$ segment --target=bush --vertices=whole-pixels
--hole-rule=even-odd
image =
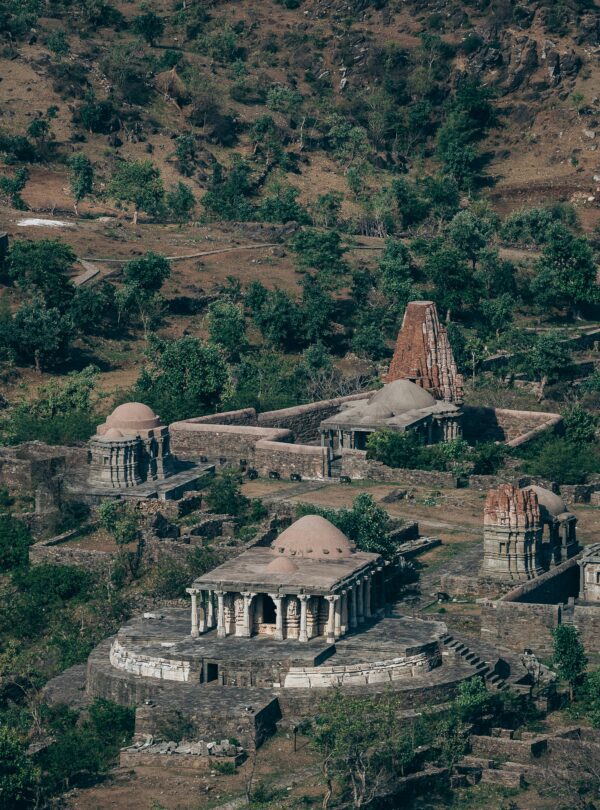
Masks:
[[[0,514],[0,571],[5,572],[21,566],[27,565],[28,559],[28,549],[32,542],[31,534],[26,525],[9,514]]]
[[[542,477],[560,484],[580,484],[585,483],[589,475],[600,472],[600,449],[597,444],[587,445],[576,445],[567,438],[553,437],[533,442],[518,454],[524,457],[523,468],[527,474]]]
[[[242,479],[241,475],[238,471],[231,469],[224,469],[218,477],[214,478],[208,488],[206,496],[206,500],[213,512],[220,514],[225,514],[237,516],[241,514],[247,509],[249,502],[247,498],[241,493],[241,485]]]

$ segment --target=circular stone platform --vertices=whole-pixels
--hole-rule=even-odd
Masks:
[[[356,632],[330,645],[320,637],[303,644],[294,640],[276,641],[268,637],[239,638],[231,636],[220,640],[214,629],[193,640],[189,634],[189,610],[172,609],[162,613],[134,619],[111,640],[107,663],[117,673],[137,679],[195,685],[214,683],[224,687],[303,688],[370,685],[415,679],[440,666],[442,659],[439,639],[447,632],[442,622],[428,622],[402,617],[381,619],[364,625]],[[94,656],[90,662],[90,672],[94,667]]]

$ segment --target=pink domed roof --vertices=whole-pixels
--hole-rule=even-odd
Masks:
[[[137,402],[130,402],[118,406],[106,420],[106,427],[129,430],[146,430],[161,426],[160,418],[145,404]]]
[[[105,440],[116,440],[123,439],[124,437],[122,432],[116,428],[111,428],[105,432],[102,437]]]
[[[282,573],[293,573],[298,571],[298,567],[289,557],[281,556],[273,559],[267,566],[267,570],[271,572]]]
[[[297,557],[324,560],[334,560],[348,557],[354,552],[354,547],[348,538],[329,521],[319,515],[307,515],[296,521],[280,535],[272,544],[272,549],[274,553],[289,557]]]

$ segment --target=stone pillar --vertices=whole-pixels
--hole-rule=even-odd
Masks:
[[[274,603],[276,611],[276,627],[274,637],[277,640],[284,640],[283,607],[283,598],[277,594],[268,594]]]
[[[347,589],[342,591],[341,606],[341,634],[344,635],[348,632],[348,622],[349,618],[348,603],[348,593]]]
[[[335,639],[341,638],[342,632],[341,628],[342,622],[342,607],[343,595],[336,595],[335,607],[334,626],[334,635]]]
[[[386,605],[385,596],[385,570],[384,566],[380,566],[376,569],[380,575],[380,607],[385,613],[385,603]]]
[[[362,577],[357,581],[356,589],[357,591],[357,618],[358,624],[362,624],[364,621],[364,581]]]
[[[199,626],[199,633],[201,634],[206,631],[206,613],[205,600],[206,596],[205,592],[200,592],[199,616],[198,620]]]
[[[217,610],[217,634],[219,638],[225,638],[227,634],[225,624],[224,591],[216,591],[218,603]]]
[[[209,629],[214,628],[215,623],[213,592],[208,590],[207,595],[207,624]]]
[[[198,614],[197,603],[197,592],[192,589],[186,589],[191,597],[191,636],[195,638],[199,636]]]
[[[371,589],[372,573],[370,572],[365,578],[365,587],[364,610],[365,618],[369,619],[372,617],[371,602]]]
[[[337,595],[329,595],[324,597],[328,603],[328,617],[326,629],[326,639],[328,643],[335,643],[335,624],[336,604],[339,598]]]
[[[300,621],[299,642],[308,642],[307,627],[307,602],[310,597],[306,594],[299,594],[298,598],[300,601]]]
[[[248,592],[242,592],[243,602],[242,627],[239,636],[247,638],[251,637],[252,629],[252,625],[250,615],[250,608],[252,600],[256,594]]]
[[[358,616],[357,609],[357,583],[353,582],[351,590],[351,600],[350,611],[349,624],[351,629],[355,629],[358,623],[357,616]]]

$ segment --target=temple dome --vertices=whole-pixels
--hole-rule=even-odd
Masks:
[[[130,430],[146,430],[161,426],[160,418],[154,413],[152,409],[143,403],[135,402],[130,402],[118,406],[106,420],[106,427],[111,428]]]
[[[298,571],[298,566],[289,557],[281,556],[273,559],[267,566],[267,571],[278,573],[293,573]]]
[[[435,406],[436,400],[427,390],[406,379],[400,379],[387,384],[370,398],[369,407],[370,412],[390,412],[397,415],[412,410],[418,410]]]
[[[569,510],[560,496],[548,489],[533,485],[525,488],[526,489],[532,491],[536,494],[540,508],[541,517],[545,518],[544,511],[548,516],[557,517]]]
[[[323,560],[332,560],[349,557],[353,553],[354,548],[350,540],[337,528],[329,521],[319,515],[306,515],[295,522],[283,532],[279,536],[272,544],[273,551],[284,556]]]
[[[124,438],[123,433],[119,429],[115,428],[111,428],[106,431],[102,437],[105,440],[119,440]]]

